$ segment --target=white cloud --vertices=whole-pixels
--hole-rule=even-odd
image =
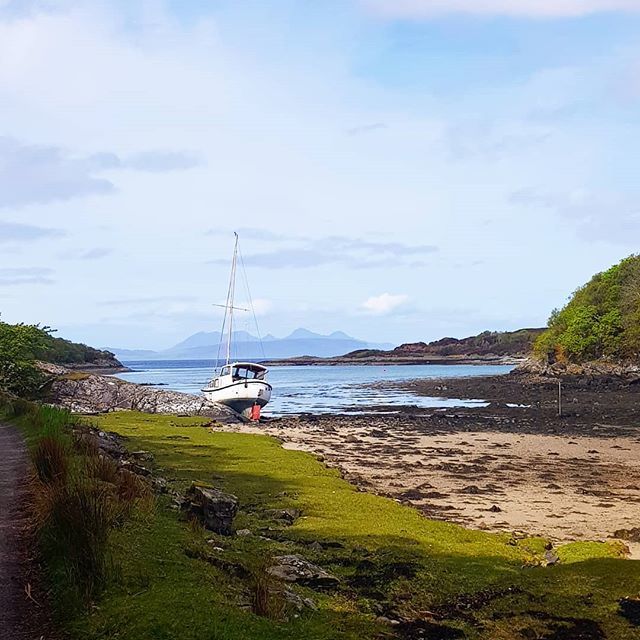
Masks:
[[[273,308],[273,304],[271,300],[265,299],[259,298],[261,299],[253,299],[253,307],[254,311],[257,316],[263,316],[269,313]]]
[[[431,18],[439,15],[457,13],[475,15],[503,15],[516,17],[551,18],[575,17],[604,12],[640,12],[640,2],[636,0],[361,0],[365,7],[384,17],[415,19]]]
[[[390,313],[402,305],[408,300],[408,296],[403,294],[394,295],[387,293],[382,294],[377,296],[373,296],[369,298],[362,303],[361,308],[366,312],[373,315],[385,315]]]

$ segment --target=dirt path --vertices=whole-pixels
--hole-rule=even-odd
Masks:
[[[31,631],[38,626],[31,623],[42,616],[38,606],[27,597],[26,588],[29,583],[29,568],[31,564],[28,540],[25,534],[26,522],[24,503],[26,496],[26,479],[28,470],[27,453],[23,440],[16,428],[0,421],[0,637],[15,640],[27,640],[43,637],[41,633]]]

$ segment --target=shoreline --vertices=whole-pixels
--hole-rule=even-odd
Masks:
[[[373,383],[375,387],[401,388],[419,396],[485,400],[486,407],[421,408],[414,406],[367,406],[368,413],[303,414],[267,419],[258,425],[242,422],[213,407],[191,406],[199,397],[156,389],[103,376],[88,376],[66,382],[63,375],[54,385],[64,406],[85,411],[100,399],[99,412],[117,409],[144,409],[160,413],[183,412],[211,416],[211,429],[272,435],[282,442],[284,447],[313,452],[363,490],[409,504],[431,519],[443,520],[482,530],[539,535],[559,541],[608,539],[621,529],[636,529],[640,520],[640,469],[635,463],[640,446],[638,415],[640,383],[608,378],[594,380],[580,379],[564,382],[565,408],[563,418],[557,415],[557,380],[518,374]],[[634,555],[640,552],[629,539],[626,543]]]
[[[417,357],[413,356],[386,358],[373,357],[367,358],[349,358],[342,356],[326,358],[308,357],[263,360],[261,364],[272,367],[289,366],[384,366],[405,365],[414,366],[425,365],[458,366],[462,365],[471,366],[489,365],[502,366],[516,366],[526,362],[526,357],[496,356],[471,356]]]
[[[640,557],[637,528],[640,517],[640,468],[636,463],[640,445],[639,411],[640,385],[609,380],[565,382],[566,408],[563,417],[557,416],[557,380],[539,381],[518,374],[504,376],[423,380],[390,384],[427,396],[483,399],[489,402],[487,407],[434,409],[411,407],[372,407],[375,411],[364,415],[336,414],[286,416],[256,425],[227,425],[224,430],[271,435],[282,441],[283,447],[313,452],[363,490],[384,495],[416,508],[428,518],[448,521],[481,530],[545,536],[559,542],[614,539],[615,533],[629,548],[631,557]],[[391,409],[397,413],[379,413]]]

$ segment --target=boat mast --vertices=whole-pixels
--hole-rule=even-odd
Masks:
[[[228,311],[229,315],[226,360],[226,364],[229,365],[231,358],[231,349],[233,326],[233,316],[235,292],[238,243],[238,234],[234,231],[235,241],[231,272],[229,289],[228,306]]]

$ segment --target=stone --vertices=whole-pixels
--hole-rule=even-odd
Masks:
[[[137,475],[147,477],[151,475],[151,470],[146,467],[135,462],[129,460],[121,461],[121,467]]]
[[[483,492],[481,490],[478,486],[474,485],[470,485],[465,487],[460,490],[460,493],[467,494],[475,495],[480,494]]]
[[[317,552],[322,552],[323,550],[323,546],[317,541],[315,541],[311,543],[310,542],[309,547],[310,549]]]
[[[619,613],[633,625],[636,626],[640,626],[640,599],[636,598],[622,598],[619,602]]]
[[[155,492],[161,494],[165,494],[169,492],[169,485],[168,481],[164,478],[160,477],[153,477],[151,481],[152,487]]]
[[[498,513],[502,512],[502,510],[499,506],[495,505],[493,505],[487,510],[494,513]]]
[[[546,550],[544,556],[545,558],[546,566],[552,566],[557,564],[560,562],[560,558],[556,552],[552,550]]]
[[[630,529],[619,529],[614,532],[613,537],[621,539],[626,541],[633,542],[640,542],[640,528],[632,528]]]
[[[243,537],[251,536],[252,534],[251,530],[247,529],[241,529],[236,531],[236,536]]]
[[[117,434],[109,433],[102,431],[89,431],[96,439],[99,452],[106,456],[115,459],[121,459],[127,456],[127,450],[120,442],[120,438]]]
[[[336,586],[339,582],[337,578],[330,574],[320,567],[311,563],[299,555],[295,554],[278,556],[273,559],[278,563],[266,569],[268,573],[273,576],[284,581],[295,583],[311,587],[329,587]]]
[[[154,459],[154,455],[150,452],[141,450],[137,451],[131,452],[130,456],[135,460],[146,461],[152,462]]]
[[[294,523],[301,515],[301,510],[293,508],[289,508],[287,509],[270,509],[266,511],[266,515],[270,518],[283,521],[290,525]]]
[[[303,597],[296,593],[288,589],[287,589],[282,592],[282,594],[286,602],[294,608],[299,611],[306,609],[317,610],[317,607],[315,603],[311,598]]]
[[[214,488],[193,484],[187,493],[190,502],[189,511],[201,520],[202,524],[208,529],[222,535],[232,535],[232,524],[238,510],[239,502],[237,497]]]

